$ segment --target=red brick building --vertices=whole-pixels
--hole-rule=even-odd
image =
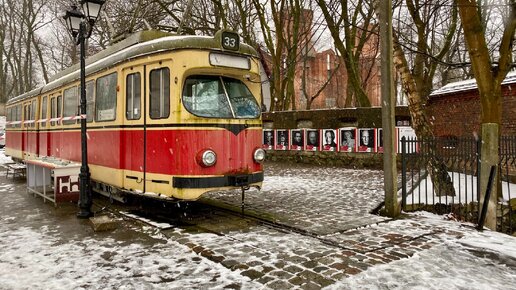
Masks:
[[[299,56],[296,64],[296,68],[294,86],[296,101],[296,109],[303,110],[307,108],[307,99],[312,97],[328,82],[321,93],[315,98],[310,109],[345,108],[347,93],[347,72],[341,57],[336,54],[334,50],[330,49],[319,52],[315,51],[315,46],[313,42],[313,23],[312,25],[313,13],[311,10],[305,10],[300,25],[299,38],[298,42]],[[360,70],[364,88],[373,107],[381,105],[380,82],[379,39],[377,34],[372,34],[362,50],[361,57],[359,61]],[[284,28],[284,34],[289,35],[292,28],[290,21],[286,20],[287,25]],[[355,107],[355,100],[351,100],[350,107]],[[285,12],[283,17],[288,18],[289,14]]]
[[[459,136],[470,137],[476,135],[480,135],[480,126],[481,106],[476,81],[474,79],[459,82],[451,83],[433,92],[430,96],[428,107],[429,116],[433,123],[433,126],[436,136]],[[502,122],[501,131],[502,135],[516,135],[516,70],[509,73],[502,84],[503,102]]]

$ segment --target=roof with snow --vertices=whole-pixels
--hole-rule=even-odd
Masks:
[[[183,49],[207,49],[221,51],[225,51],[221,44],[222,31],[218,31],[213,37],[203,36],[192,36],[172,35],[158,31],[143,31],[135,34],[127,39],[108,48],[86,59],[86,74],[87,76],[112,67],[121,63],[137,58],[162,52]],[[78,63],[52,77],[49,83],[11,99],[6,104],[10,104],[48,92],[68,83],[79,80],[80,76],[80,67]],[[239,53],[247,55],[257,56],[256,51],[250,46],[240,42]]]
[[[434,91],[430,94],[431,98],[432,96],[445,95],[465,91],[477,89],[476,79],[469,79],[467,80],[450,83]],[[502,83],[502,85],[516,83],[516,71],[512,71],[507,74],[505,79]]]

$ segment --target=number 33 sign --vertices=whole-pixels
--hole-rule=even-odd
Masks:
[[[222,46],[224,49],[233,50],[235,51],[239,49],[239,37],[237,34],[229,32],[223,32],[222,35]]]

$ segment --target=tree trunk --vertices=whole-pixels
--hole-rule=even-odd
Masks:
[[[433,139],[434,135],[424,109],[426,102],[422,98],[417,89],[416,84],[408,68],[408,65],[398,41],[394,43],[394,63],[397,70],[400,73],[403,86],[408,97],[409,104],[408,108],[412,119],[412,125],[419,139],[428,141]],[[421,149],[429,155],[427,162],[426,167],[431,176],[432,183],[436,189],[436,194],[439,196],[447,195],[454,196],[455,192],[452,181],[448,173],[446,166],[443,161],[438,158],[436,143],[430,141]]]

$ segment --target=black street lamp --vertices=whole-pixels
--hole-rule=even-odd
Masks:
[[[101,8],[106,0],[81,0],[81,5],[86,15],[79,11],[76,6],[72,6],[72,10],[67,11],[64,17],[67,27],[70,31],[76,43],[80,45],[80,102],[81,124],[81,146],[82,160],[79,177],[80,179],[80,189],[79,206],[80,210],[77,214],[77,218],[88,218],[94,215],[91,210],[92,200],[92,195],[90,183],[90,173],[88,165],[87,148],[87,139],[86,132],[87,128],[86,115],[87,112],[86,107],[85,68],[85,40],[91,36],[92,30]]]

